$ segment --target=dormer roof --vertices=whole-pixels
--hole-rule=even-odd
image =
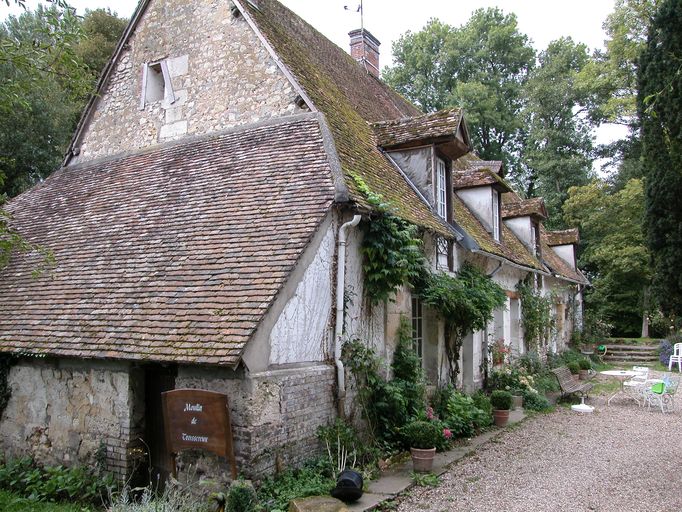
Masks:
[[[377,145],[385,149],[403,149],[430,144],[436,144],[441,151],[454,160],[469,152],[472,148],[467,129],[463,119],[462,110],[458,108],[454,108],[421,115],[375,123],[371,124],[377,140]]]
[[[502,214],[502,218],[505,219],[528,216],[537,221],[545,220],[548,216],[544,201],[542,198],[534,198],[523,200],[513,201],[511,202],[506,200],[506,197],[503,197]]]
[[[547,243],[550,247],[564,245],[577,245],[579,242],[579,232],[577,228],[571,228],[571,229],[552,231],[547,231],[546,233]]]
[[[507,192],[511,190],[510,186],[506,183],[500,175],[488,166],[468,166],[463,169],[456,169],[453,173],[453,185],[455,190],[459,190],[485,186],[491,186],[500,192]]]

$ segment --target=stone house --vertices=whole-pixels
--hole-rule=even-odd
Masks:
[[[417,320],[424,369],[434,385],[447,380],[443,325],[405,289],[392,301],[368,310],[364,305],[360,222],[371,210],[359,182],[391,203],[400,217],[422,228],[427,256],[433,268],[454,272],[465,261],[474,261],[507,289],[509,300],[485,332],[472,334],[462,354],[462,385],[472,389],[481,384],[480,366],[489,336],[503,337],[521,354],[524,349],[516,284],[530,274],[542,275],[546,291],[566,285],[571,300],[586,282],[575,266],[576,232],[547,233],[540,227],[544,205],[519,200],[504,181],[499,162],[482,162],[472,155],[465,118],[459,109],[424,114],[378,80],[378,41],[366,31],[351,32],[352,58],[275,0],[142,0],[79,123],[62,167],[46,180],[9,203],[13,227],[29,241],[52,250],[56,264],[36,276],[40,254],[16,254],[0,274],[0,350],[20,356],[8,377],[13,393],[0,421],[1,447],[8,454],[29,453],[48,463],[87,461],[104,448],[109,468],[124,476],[136,462],[134,454],[144,440],[155,469],[163,474],[171,468],[162,433],[160,392],[194,387],[228,394],[239,470],[247,475],[263,475],[282,463],[298,463],[317,448],[315,430],[353,405],[345,402],[345,375],[339,355],[342,336],[358,336],[389,360],[401,314]],[[573,325],[565,321],[555,348],[562,346]]]

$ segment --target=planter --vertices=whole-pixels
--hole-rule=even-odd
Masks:
[[[580,379],[580,378],[579,374],[572,374],[572,376],[575,381],[579,381]]]
[[[495,425],[499,427],[503,427],[507,425],[508,420],[510,411],[508,410],[501,410],[493,409],[493,417]]]
[[[338,475],[335,488],[331,492],[332,497],[336,498],[346,503],[351,503],[358,500],[363,495],[363,479],[361,474],[356,471],[347,469],[343,471]]]
[[[513,403],[513,409],[516,410],[521,409],[523,405],[523,396],[519,395],[512,395]]]
[[[432,470],[434,457],[435,457],[436,449],[434,448],[429,449],[425,449],[409,448],[412,456],[413,468],[415,472],[429,472]]]
[[[581,369],[579,373],[579,380],[587,380],[589,377],[589,370],[585,370]]]

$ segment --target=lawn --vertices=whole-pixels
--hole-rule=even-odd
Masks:
[[[92,512],[92,509],[78,505],[66,504],[59,504],[38,502],[24,498],[9,492],[0,490],[0,510],[4,512]]]

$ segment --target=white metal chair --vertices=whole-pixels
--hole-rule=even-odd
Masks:
[[[646,389],[645,394],[645,400],[650,411],[652,405],[661,407],[662,413],[674,411],[674,397],[679,383],[679,379],[671,379],[667,373],[661,382],[655,383]]]
[[[682,343],[675,343],[673,347],[673,353],[669,359],[669,371],[671,371],[673,363],[677,362],[679,372],[682,372]]]
[[[638,404],[643,406],[645,401],[645,390],[647,389],[649,382],[649,368],[642,366],[633,366],[632,371],[636,372],[637,374],[627,381],[623,382],[623,388],[627,393],[631,394]]]

